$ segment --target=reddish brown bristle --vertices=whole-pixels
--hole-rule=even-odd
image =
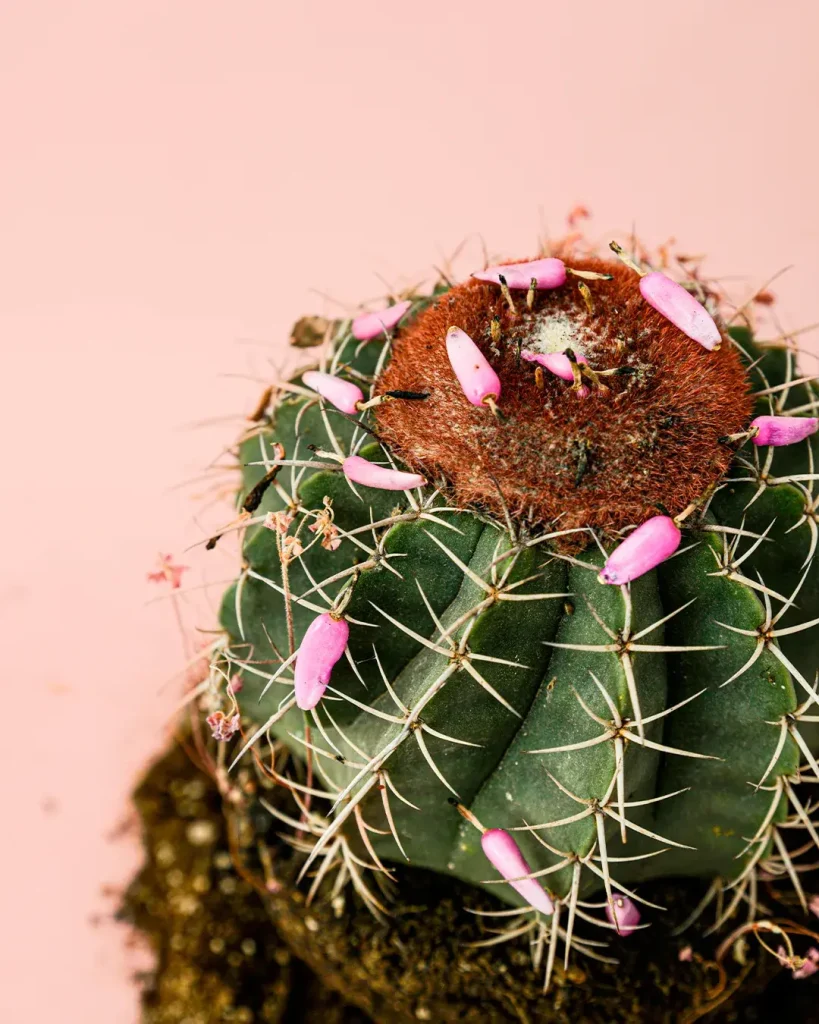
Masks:
[[[587,526],[611,532],[642,521],[662,507],[675,515],[700,498],[728,468],[733,453],[717,440],[746,426],[752,406],[746,375],[737,352],[726,339],[718,352],[706,352],[647,304],[640,295],[637,276],[620,264],[594,259],[572,260],[576,268],[613,274],[612,280],[591,282],[592,310],[575,284],[537,293],[531,314],[521,297],[514,314],[497,286],[471,280],[448,291],[397,338],[392,359],[379,382],[379,390],[429,391],[425,403],[387,403],[376,410],[380,434],[409,466],[433,479],[444,478],[455,500],[502,514],[498,486],[513,516],[533,524],[559,521],[561,528]],[[454,324],[470,335],[489,360],[502,381],[501,419],[467,402],[446,356],[446,330]],[[518,359],[518,348],[563,351],[567,346],[586,357],[593,372],[625,367],[631,373],[600,377],[587,399],[579,399],[570,385],[549,373],[537,378],[534,365]],[[500,322],[500,341],[493,340],[492,318]]]

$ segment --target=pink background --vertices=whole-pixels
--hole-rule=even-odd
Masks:
[[[409,282],[469,236],[475,263],[479,231],[495,253],[531,254],[544,221],[559,233],[568,209],[580,200],[593,208],[600,231],[636,226],[652,242],[676,234],[681,249],[710,252],[714,272],[742,275],[741,294],[787,264],[796,265],[775,287],[789,328],[819,319],[817,289],[816,5],[801,2],[574,3],[414,0],[410,3],[178,0],[6,1],[0,7],[0,315],[4,500],[0,615],[5,669],[3,939],[0,1021],[130,1024],[138,1013],[121,931],[92,919],[112,910],[102,886],[122,883],[139,859],[133,838],[111,840],[135,774],[165,737],[178,683],[156,692],[183,659],[169,605],[145,603],[157,594],[143,579],[160,549],[178,552],[202,535],[196,521],[203,487],[169,489],[200,472],[240,421],[182,430],[191,421],[246,412],[261,388],[222,373],[263,373],[269,345],[284,346],[289,324],[303,312],[332,310],[314,289],[352,303],[381,293],[381,280]],[[190,553],[194,580],[225,575],[227,552],[205,559]],[[200,603],[190,623],[212,626],[211,611]]]

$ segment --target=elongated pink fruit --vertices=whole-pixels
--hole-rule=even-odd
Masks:
[[[566,281],[566,270],[564,262],[556,258],[544,258],[516,264],[494,266],[472,275],[476,279],[492,283],[500,283],[500,276],[504,277],[510,290],[529,290],[533,278],[538,289],[549,289],[561,286]]]
[[[501,383],[497,375],[470,336],[458,327],[449,327],[446,338],[447,354],[452,367],[469,402],[476,406],[484,405],[487,398],[498,399],[501,392]]]
[[[402,301],[379,312],[365,313],[358,316],[352,322],[351,330],[354,337],[360,341],[370,340],[384,334],[395,327],[412,305],[410,301]]]
[[[679,546],[681,539],[681,531],[669,516],[656,516],[646,521],[629,535],[610,555],[598,577],[600,582],[608,584],[625,584],[641,576],[661,563],[673,554]]]
[[[817,431],[819,424],[819,419],[807,417],[761,415],[751,421],[750,428],[759,430],[752,440],[756,446],[786,446],[803,440]]]
[[[531,352],[523,350],[521,356],[523,360],[539,364],[563,380],[571,382],[574,380],[571,361],[564,353],[550,353],[544,354]],[[583,356],[578,354],[576,362],[585,364],[589,361]]]
[[[345,475],[351,482],[375,488],[387,490],[405,490],[426,485],[427,481],[424,477],[418,474],[400,471],[377,465],[359,456],[350,456],[343,461],[342,468]]]
[[[363,391],[353,383],[330,374],[318,371],[307,371],[301,376],[305,385],[315,391],[342,412],[353,414],[357,413],[356,405],[364,399]]]
[[[716,324],[708,312],[696,298],[678,283],[659,272],[654,272],[641,277],[639,285],[642,294],[646,301],[690,338],[710,351],[720,344],[721,336]]]
[[[530,906],[546,915],[551,915],[555,909],[551,899],[536,879],[522,877],[531,874],[531,869],[524,858],[516,842],[509,833],[501,829],[488,829],[482,833],[481,844],[485,856],[501,875],[507,880],[518,879],[510,882],[511,887],[522,896]]]
[[[335,619],[328,613],[323,613],[313,620],[305,633],[296,658],[294,674],[296,703],[300,709],[307,711],[315,707],[321,699],[331,678],[332,670],[344,653],[349,637],[349,624],[343,619]]]
[[[635,931],[641,920],[641,914],[633,901],[628,897],[615,893],[613,897],[613,906],[607,902],[605,913],[609,922],[615,926],[618,936],[627,937]]]

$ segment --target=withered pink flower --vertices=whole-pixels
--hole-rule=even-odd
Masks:
[[[810,947],[804,960],[801,966],[793,970],[793,975],[794,979],[799,980],[809,977],[819,970],[819,950],[815,947]]]
[[[335,618],[329,613],[323,613],[313,620],[305,633],[297,654],[294,673],[296,703],[299,708],[306,711],[315,707],[321,699],[331,678],[332,670],[344,653],[349,637],[349,624],[342,618]]]
[[[304,549],[303,544],[299,538],[295,536],[285,536],[282,542],[282,548],[284,556],[289,559],[293,559],[297,558],[302,554]]]
[[[378,312],[360,314],[353,320],[351,330],[354,337],[362,341],[369,340],[383,335],[397,325],[402,318],[411,307],[411,301],[402,301]]]
[[[503,878],[507,879],[512,888],[522,896],[530,906],[546,915],[551,915],[554,911],[554,904],[549,896],[536,879],[524,877],[531,874],[531,869],[524,858],[516,842],[508,832],[496,828],[483,831],[481,839],[481,846],[486,857]]]
[[[784,446],[799,442],[816,432],[819,425],[819,419],[811,417],[761,415],[751,421],[750,429],[757,431],[752,440],[756,446]]]
[[[777,959],[782,966],[792,971],[792,977],[796,980],[802,980],[816,973],[819,969],[819,950],[815,947],[810,947],[805,957],[789,957],[784,946],[780,945],[777,951]]]
[[[178,589],[181,585],[182,574],[190,568],[184,565],[175,564],[173,561],[173,556],[169,554],[160,554],[158,558],[159,570],[147,573],[147,579],[152,582],[168,582],[172,589]]]
[[[476,406],[484,406],[488,400],[497,401],[501,392],[500,379],[470,336],[458,327],[449,327],[446,338],[446,347],[450,363],[465,395],[470,403]]]
[[[673,520],[667,516],[656,516],[646,521],[629,535],[610,555],[598,577],[601,583],[618,585],[627,583],[640,577],[666,560],[677,550],[681,541],[681,532]]]
[[[364,401],[364,395],[361,389],[354,383],[331,374],[318,371],[307,371],[302,376],[302,380],[305,385],[315,391],[342,412],[352,415],[357,412],[357,404]]]
[[[649,304],[690,338],[710,351],[717,347],[721,341],[720,331],[711,316],[700,302],[681,285],[660,272],[653,272],[641,277],[639,285],[641,293]]]
[[[359,456],[350,456],[343,461],[342,468],[345,475],[351,482],[379,489],[390,490],[405,490],[426,485],[427,481],[422,475],[395,470],[374,464]]]
[[[339,530],[333,523],[333,514],[331,509],[328,507],[318,513],[315,521],[307,527],[312,532],[321,534],[321,539],[320,543],[322,548],[333,551],[338,549],[342,542]]]
[[[529,290],[533,278],[538,289],[552,289],[560,286],[566,281],[566,268],[562,260],[551,257],[513,264],[493,266],[472,275],[477,280],[499,284],[503,275],[509,290]]]
[[[338,528],[331,524],[322,531],[321,547],[326,550],[335,551],[341,546],[342,540]]]
[[[237,713],[227,717],[222,711],[217,711],[206,717],[206,722],[211,729],[213,738],[219,741],[225,741],[230,740],[239,729],[240,725],[240,715]]]
[[[282,534],[286,534],[294,518],[292,513],[284,511],[279,511],[275,512],[268,512],[262,525],[266,528]]]

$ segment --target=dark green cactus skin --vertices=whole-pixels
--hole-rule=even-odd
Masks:
[[[592,546],[573,565],[540,544],[498,561],[515,544],[504,526],[467,510],[447,511],[439,495],[420,514],[403,494],[349,486],[340,472],[285,469],[280,485],[305,510],[318,510],[329,495],[344,542],[333,552],[316,544],[289,565],[288,581],[296,646],[310,622],[354,579],[347,616],[364,624],[351,625],[348,661],[340,660],[318,711],[325,735],[310,727],[315,753],[316,784],[338,791],[358,780],[327,821],[343,816],[345,833],[355,838],[354,804],[374,830],[368,837],[384,861],[404,860],[384,811],[384,792],[404,851],[410,862],[481,884],[514,905],[521,900],[509,886],[490,883],[499,877],[480,851],[480,833],[448,802],[454,791],[486,827],[515,828],[578,819],[536,832],[553,850],[525,830],[514,833],[533,871],[568,862],[540,880],[558,899],[567,895],[577,857],[595,856],[580,868],[580,892],[601,889],[601,838],[609,858],[658,853],[644,859],[609,863],[610,875],[622,886],[659,876],[736,877],[771,850],[777,824],[794,814],[784,783],[805,760],[790,733],[770,766],[787,717],[806,699],[817,662],[817,631],[813,628],[765,641],[756,632],[766,619],[763,587],[787,598],[798,587],[812,540],[809,481],[772,482],[811,472],[809,441],[783,450],[743,448],[723,487],[716,493],[703,520],[686,530],[680,554],[626,589],[599,585],[596,578],[603,556]],[[222,609],[231,672],[242,672],[241,713],[261,726],[293,690],[288,670],[259,695],[289,650],[281,564],[274,532],[259,524],[259,515],[286,508],[285,494],[271,486],[244,540],[244,576],[225,596]],[[348,452],[357,428],[349,419],[300,394],[282,398],[267,426],[241,442],[245,494],[266,472],[259,463],[279,441],[290,459],[309,459],[311,444]],[[645,720],[705,691],[689,703],[645,725],[647,741],[716,759],[690,757],[641,746],[633,724],[624,745],[624,800],[629,804],[680,792],[668,799],[626,809],[628,843],[621,845],[617,793],[611,794],[617,755],[614,740],[546,754],[528,751],[580,744],[600,736],[612,715],[592,673],[624,719],[633,719],[626,670],[631,666]],[[758,350],[745,329],[732,332],[751,362],[763,356],[749,376],[754,389],[773,387],[797,375],[786,349]],[[370,378],[382,357],[383,341],[358,344],[340,326],[337,361]],[[819,617],[819,575],[814,557],[796,600],[775,630]],[[469,630],[471,665],[515,714],[450,657],[433,615],[459,639],[474,610]],[[737,539],[718,527],[768,534],[736,571],[720,571],[725,546]],[[303,758],[306,715],[294,708],[272,726],[272,733]],[[402,705],[413,710],[448,669],[452,672],[417,717],[430,731],[407,727],[381,676],[382,669]],[[773,394],[783,412],[813,401],[808,384]],[[735,562],[754,545],[753,538],[739,537]],[[749,505],[761,477],[754,458],[769,474],[756,501]],[[376,565],[316,587],[354,565]],[[761,647],[759,657],[737,679],[722,687]],[[383,460],[377,443],[358,453]],[[813,745],[808,725],[794,726]],[[774,615],[783,600],[769,597]],[[433,771],[422,747],[450,788]],[[764,397],[757,411],[771,411]]]

